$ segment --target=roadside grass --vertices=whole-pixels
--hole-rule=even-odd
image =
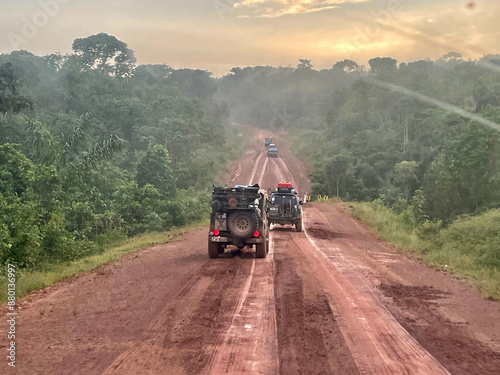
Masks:
[[[402,222],[401,217],[389,208],[373,203],[350,203],[351,210],[354,216],[361,220],[374,230],[382,240],[398,248],[408,250],[418,258],[424,260],[430,265],[438,269],[449,271],[458,276],[473,282],[487,298],[500,301],[500,210],[491,210],[476,216],[465,216],[458,219],[446,228],[429,230],[425,231],[424,224],[413,228]]]
[[[23,270],[16,272],[16,298],[19,298],[34,290],[39,290],[77,274],[87,272],[95,269],[100,266],[117,260],[129,253],[155,245],[168,243],[177,241],[186,231],[199,228],[207,225],[206,220],[177,228],[164,232],[153,232],[126,239],[120,242],[109,246],[103,253],[80,259],[72,262],[57,264],[48,264],[36,271]],[[0,303],[7,301],[7,279],[5,275],[0,275]]]
[[[383,241],[397,248],[401,248],[409,250],[418,257],[422,257],[430,244],[418,237],[414,230],[410,230],[407,225],[400,221],[397,214],[387,207],[364,202],[363,203],[351,202],[348,204],[354,216],[365,223],[374,230]]]

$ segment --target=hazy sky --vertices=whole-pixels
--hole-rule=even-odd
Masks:
[[[176,68],[185,67],[206,69],[219,76],[227,73],[232,66],[270,65],[295,66],[300,58],[310,58],[315,68],[329,68],[337,61],[349,58],[365,65],[370,58],[378,56],[391,56],[402,62],[428,58],[435,59],[450,51],[462,52],[465,58],[476,58],[488,53],[500,53],[500,28],[498,24],[500,16],[500,0],[253,0],[4,0],[0,0],[0,53],[7,53],[16,49],[26,49],[38,55],[45,55],[53,52],[70,53],[73,39],[103,32],[116,36],[134,50],[139,63],[166,63]]]

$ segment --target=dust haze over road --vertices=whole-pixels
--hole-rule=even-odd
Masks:
[[[474,288],[454,280],[447,274],[433,270],[378,241],[373,234],[338,205],[309,203],[304,206],[304,232],[295,232],[292,227],[274,226],[271,231],[270,252],[266,259],[256,259],[251,249],[235,254],[228,252],[218,259],[209,260],[207,253],[207,228],[188,232],[181,241],[135,252],[97,270],[29,295],[20,300],[18,367],[11,373],[28,374],[377,374],[497,374],[500,367],[500,308],[499,303],[485,300]],[[290,152],[288,142],[277,135],[261,130],[253,130],[252,140],[242,156],[220,180],[228,185],[258,183],[264,188],[274,188],[280,180],[292,182],[302,196],[310,192],[307,170]],[[263,137],[272,136],[280,152],[280,158],[266,158]],[[0,327],[4,337],[6,326],[2,320]]]

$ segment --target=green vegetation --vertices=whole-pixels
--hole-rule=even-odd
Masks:
[[[309,60],[301,60],[296,68],[253,67],[236,68],[220,80],[218,97],[230,104],[231,118],[271,129],[287,128],[289,136],[294,142],[293,152],[315,168],[311,176],[312,196],[321,195],[336,196],[348,200],[370,201],[380,198],[390,208],[401,204],[400,199],[410,201],[419,190],[422,198],[421,216],[416,220],[439,219],[446,225],[462,214],[476,214],[488,209],[500,207],[500,100],[500,78],[497,55],[487,55],[477,61],[464,61],[459,53],[449,53],[436,61],[424,60],[399,64],[392,58],[374,58],[369,61],[370,71],[350,60],[339,61],[330,69],[314,70]]]
[[[389,208],[384,206],[380,201],[370,203],[350,203],[355,206],[352,210],[355,217],[361,220],[375,230],[384,241],[396,247],[410,250],[419,256],[423,255],[423,250],[427,247],[420,238],[416,235],[415,230],[404,223],[402,218]]]
[[[487,55],[476,61],[464,61],[460,53],[451,52],[436,60],[423,60],[399,64],[395,59],[375,57],[369,61],[369,70],[351,60],[338,61],[331,69],[314,70],[310,60],[301,60],[296,68],[252,67],[234,69],[219,81],[219,97],[229,103],[232,119],[275,130],[286,128],[288,137],[293,143],[292,152],[304,162],[314,167],[311,176],[312,196],[338,197],[345,201],[374,202],[356,205],[355,213],[376,230],[383,239],[399,247],[412,250],[437,267],[446,267],[457,273],[474,279],[484,293],[492,298],[500,298],[499,283],[500,230],[497,219],[500,202],[500,55]]]
[[[114,243],[110,245],[104,252],[69,262],[58,264],[47,263],[39,267],[38,271],[22,270],[16,274],[17,279],[16,284],[16,293],[17,299],[34,290],[42,289],[52,284],[77,274],[93,270],[102,265],[118,259],[128,253],[154,245],[167,243],[177,241],[182,234],[186,231],[201,225],[207,226],[206,220],[200,223],[194,223],[188,226],[180,228],[174,228],[167,232],[152,232],[139,235],[133,238],[127,238],[119,235],[112,236]],[[0,303],[7,299],[7,281],[5,276],[0,276]]]
[[[439,222],[432,222],[426,221],[421,224],[409,223],[407,213],[397,214],[379,200],[369,203],[353,203],[353,214],[373,228],[382,240],[398,248],[410,250],[414,254],[437,268],[451,271],[461,276],[470,278],[488,298],[500,300],[500,210],[491,210],[477,216],[464,216],[459,218],[446,228],[442,228]]]
[[[175,69],[165,64],[137,66],[133,50],[111,35],[102,33],[73,41],[73,54],[40,56],[22,50],[0,55],[0,265],[10,262],[29,273],[102,255],[116,239],[154,232],[162,232],[207,218],[209,212],[210,192],[215,176],[241,152],[248,139],[245,130],[230,124],[236,122],[276,130],[286,129],[296,155],[313,167],[311,194],[374,203],[379,230],[392,226],[393,242],[416,251],[426,250],[425,257],[434,264],[445,264],[464,275],[484,273],[497,277],[499,270],[495,212],[500,208],[500,84],[499,55],[488,55],[476,61],[464,61],[459,53],[448,53],[439,59],[400,63],[389,57],[370,59],[370,70],[348,59],[335,63],[331,69],[315,70],[310,60],[301,59],[295,68],[266,66],[237,68],[218,80],[205,70]],[[495,284],[478,281],[483,291],[496,297]],[[473,238],[475,248],[466,245]]]
[[[8,262],[16,264],[18,268],[33,271],[45,270],[50,265],[59,265],[103,255],[113,238],[167,230],[202,220],[208,216],[211,187],[215,177],[241,150],[235,140],[240,130],[229,125],[227,109],[213,98],[217,87],[209,72],[186,69],[175,70],[167,65],[137,65],[134,53],[126,44],[112,36],[102,33],[73,41],[73,54],[63,55],[36,56],[24,50],[0,55],[0,267]]]

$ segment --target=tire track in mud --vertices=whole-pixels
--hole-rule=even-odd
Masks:
[[[261,185],[263,185],[264,177],[265,177],[268,163],[268,159],[269,160],[266,156],[263,167],[261,169],[261,174],[260,174],[258,182],[262,189],[263,188],[267,188]]]
[[[212,375],[250,373],[268,375],[277,374],[279,367],[277,331],[274,296],[274,262],[273,241],[270,237],[270,251],[265,259],[252,259],[252,266],[244,284],[239,292],[237,306],[233,314],[230,325],[219,339],[220,343],[214,349],[208,373]],[[268,161],[267,157],[261,162],[265,152],[261,152],[253,166],[247,184],[258,183],[261,187],[267,173]],[[261,170],[258,181],[253,181],[259,170]]]
[[[284,172],[283,178],[284,178],[283,182],[290,182],[294,188],[298,188],[294,178],[287,165],[281,157],[277,157],[276,165],[279,170],[283,170]],[[278,165],[278,162],[282,166],[281,169]]]
[[[277,313],[280,366],[280,374],[320,374],[357,375],[359,372],[328,302],[327,296],[321,285],[316,279],[314,268],[310,266],[310,260],[303,257],[303,253],[296,241],[297,237],[304,238],[304,233],[295,233],[288,228],[280,228],[274,231],[275,237],[275,259],[276,263],[275,284],[275,294]]]
[[[318,277],[322,279],[324,286],[328,293],[330,306],[338,318],[342,332],[357,364],[361,374],[405,374],[409,375],[422,374],[450,374],[447,370],[414,339],[396,320],[379,300],[362,275],[355,270],[362,265],[353,265],[351,260],[347,258],[337,244],[332,244],[330,239],[312,238],[308,235],[306,228],[307,244],[305,240],[301,247],[306,255],[313,257],[317,260]],[[329,221],[318,211],[313,208],[305,211],[304,218],[306,226],[314,220],[324,223]]]
[[[335,254],[331,252],[330,238],[316,241],[308,236],[306,230],[305,237],[309,243],[303,241],[299,247],[302,254],[310,254],[316,262],[321,263],[323,285],[326,292],[326,299],[333,315],[339,318],[340,330],[337,334],[344,338],[355,363],[354,367],[362,374],[406,374],[410,375],[419,374],[450,374],[447,370],[433,357],[401,326],[377,298],[361,275],[357,274],[339,248],[334,248]],[[296,185],[292,174],[284,161],[279,158],[272,161],[278,171],[278,179],[284,178]],[[307,362],[306,358],[295,362],[296,366],[286,369],[281,349],[284,340],[280,339],[280,357],[282,369],[282,373],[301,373],[300,365]],[[281,315],[278,324],[278,335],[282,335]],[[315,219],[324,223],[329,223],[326,219],[316,215]],[[318,372],[332,373],[332,368],[330,371],[317,368]],[[320,362],[321,357],[315,359],[318,366]],[[288,242],[287,251],[293,246]],[[330,267],[326,268],[324,259]]]
[[[217,342],[213,350],[208,373],[223,373],[228,371],[229,361],[221,357],[223,352],[228,352],[227,347],[231,342],[230,338],[235,334],[231,334],[231,330],[235,327],[235,319],[240,313],[249,291],[255,269],[255,259],[252,259],[252,263],[250,271],[242,287],[239,292],[235,309],[232,315],[231,322],[224,332],[218,337]],[[230,358],[234,357],[231,353]]]
[[[254,183],[253,181],[256,174],[259,169],[259,164],[261,160],[264,155],[264,152],[261,152],[258,157],[255,163],[253,164],[251,174],[249,178],[248,179],[249,182],[248,183],[249,185]]]
[[[275,247],[275,255],[274,294],[276,306],[279,361],[279,373],[284,375],[293,374],[360,374],[341,333],[322,287],[316,280],[316,276],[308,266],[309,261],[303,257],[303,251],[295,245],[295,237],[304,237],[304,233],[296,233],[294,228],[289,226],[281,227],[274,226],[271,232],[271,238]],[[273,175],[267,174],[268,181],[275,187],[279,181],[290,182],[296,187],[296,182],[290,170],[282,158],[270,158]]]
[[[169,373],[182,374],[198,374],[205,373],[214,353],[220,345],[223,333],[227,330],[232,314],[236,307],[234,301],[238,301],[237,295],[246,281],[248,272],[248,263],[239,259],[226,259],[219,262],[208,262],[201,272],[195,275],[186,283],[172,300],[151,321],[144,336],[148,339],[129,343],[129,348],[116,357],[102,374],[115,374],[131,373],[152,374],[164,373],[167,367]]]
[[[220,344],[214,352],[213,359],[208,373],[212,375],[249,373],[266,375],[277,374],[279,362],[277,348],[276,321],[274,303],[274,285],[273,280],[274,266],[272,247],[266,259],[252,259],[252,268],[242,289],[240,290],[237,307],[232,317],[230,325],[224,334]]]
[[[273,184],[274,188],[276,186],[278,182],[284,182],[289,178],[285,175],[289,174],[289,172],[287,173],[286,174],[287,170],[284,170],[278,166],[277,158],[268,158],[271,159],[272,171],[273,169],[274,173],[272,176],[274,181],[275,180],[277,181]],[[267,176],[270,177],[270,175]]]
[[[237,178],[241,175],[242,169],[241,163],[240,163],[234,174],[234,176],[231,180],[231,184],[232,182],[233,184],[236,179]]]

